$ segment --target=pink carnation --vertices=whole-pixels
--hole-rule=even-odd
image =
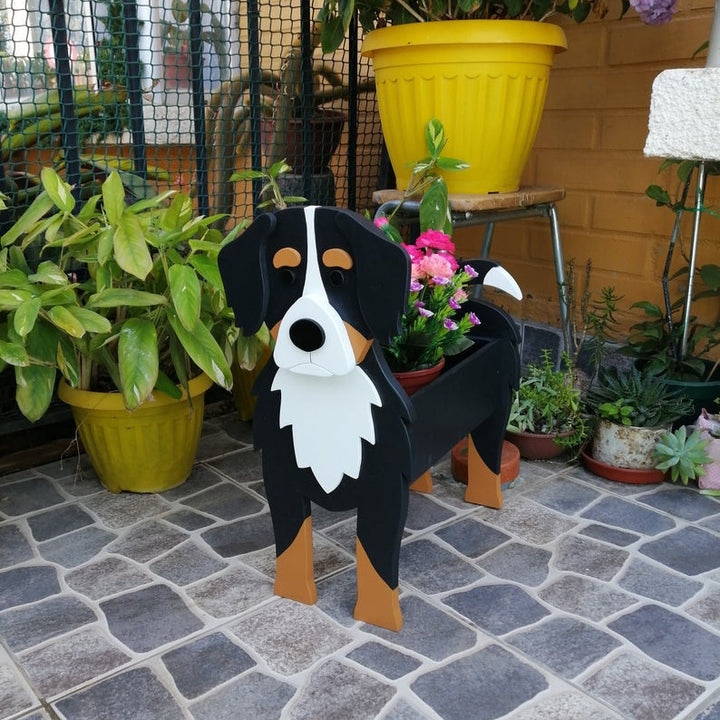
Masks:
[[[444,254],[436,253],[438,254],[427,255],[420,261],[419,266],[422,273],[429,277],[436,277],[451,278],[454,273],[453,267]]]
[[[389,220],[385,217],[378,217],[373,221],[375,226],[380,229],[382,229],[388,225],[389,224]]]
[[[466,301],[468,297],[466,291],[460,287],[454,294],[454,298],[458,303],[462,303]]]
[[[438,230],[429,229],[420,234],[416,242],[417,247],[425,247],[447,252],[451,253],[455,253],[455,246],[448,235]]]
[[[414,245],[409,245],[402,243],[402,247],[407,251],[411,259],[411,263],[417,263],[421,261],[426,255]]]

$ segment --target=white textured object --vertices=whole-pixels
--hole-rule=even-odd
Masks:
[[[649,120],[649,131],[644,150],[645,156],[699,160],[720,160],[720,66],[690,69],[673,69],[664,71],[655,78],[652,91]]]

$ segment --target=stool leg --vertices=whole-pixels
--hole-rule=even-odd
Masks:
[[[483,242],[481,254],[481,258],[486,258],[489,256],[494,228],[494,222],[488,222],[486,225],[483,237]]]
[[[564,336],[565,346],[568,351],[572,347],[570,343],[570,331],[568,313],[568,306],[566,292],[566,284],[564,268],[564,259],[562,249],[559,224],[556,208],[554,203],[550,203],[547,210],[550,226],[551,235],[558,292],[561,323]]]

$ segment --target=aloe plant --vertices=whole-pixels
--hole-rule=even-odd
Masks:
[[[191,198],[170,192],[128,205],[120,176],[114,171],[102,185],[102,193],[92,197],[77,213],[71,189],[53,169],[42,170],[43,191],[0,241],[0,370],[10,365],[15,371],[18,409],[32,422],[40,418],[49,407],[58,370],[71,386],[87,390],[119,389],[129,410],[144,402],[155,389],[179,398],[190,377],[202,370],[227,390],[232,386],[230,364],[238,334],[232,310],[227,306],[216,257],[225,239],[210,227],[214,219],[195,216]],[[38,247],[41,262],[32,270],[24,257],[30,247]],[[226,239],[231,240],[243,227],[241,223]]]

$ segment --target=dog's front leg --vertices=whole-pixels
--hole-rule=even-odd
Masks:
[[[408,489],[405,484],[399,483],[393,490],[374,497],[374,501],[358,507],[356,551],[357,561],[357,601],[353,616],[359,620],[398,632],[403,624],[399,601],[398,570],[401,539],[407,511]]]
[[[276,547],[276,577],[274,587],[274,594],[308,604],[314,604],[317,599],[317,592],[313,574],[312,522],[310,514],[310,503],[308,499],[295,493],[285,482],[278,488],[265,470],[265,485],[273,524]]]

